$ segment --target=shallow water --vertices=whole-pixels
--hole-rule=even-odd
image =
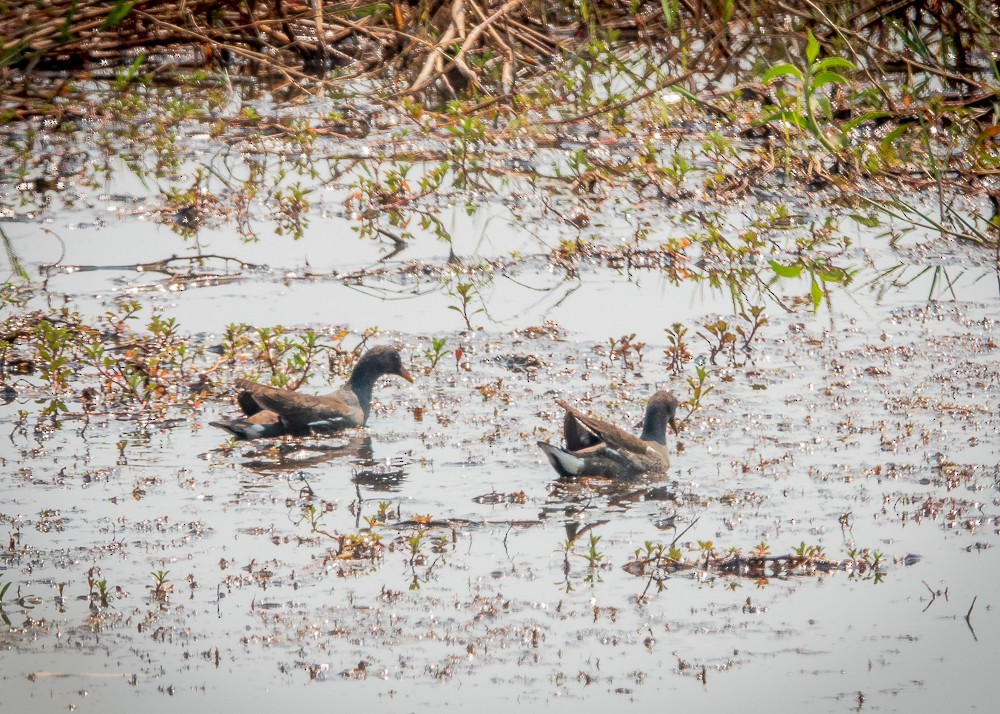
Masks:
[[[495,271],[478,293],[472,330],[464,330],[445,277],[403,271],[417,260],[441,272],[450,247],[424,234],[388,263],[388,274],[350,285],[332,276],[374,266],[387,246],[355,237],[339,186],[314,200],[310,227],[301,241],[274,237],[246,246],[227,223],[198,231],[199,249],[268,267],[219,285],[174,291],[129,268],[55,273],[27,307],[68,305],[95,319],[125,293],[177,320],[195,342],[214,346],[228,323],[383,330],[376,342],[398,342],[418,377],[415,385],[385,379],[367,429],[346,438],[228,444],[208,422],[236,410],[225,398],[174,411],[166,425],[101,415],[46,433],[19,428],[17,410],[39,411],[25,378],[19,399],[0,409],[0,517],[8,537],[0,568],[10,626],[0,634],[5,705],[13,711],[202,708],[299,708],[317,703],[417,711],[472,702],[488,713],[522,705],[592,712],[621,702],[642,711],[670,706],[761,711],[984,709],[990,705],[992,656],[1000,631],[997,609],[1000,464],[997,271],[977,249],[912,232],[897,246],[854,223],[844,261],[859,271],[848,287],[833,286],[816,312],[808,302],[809,278],[778,281],[764,299],[769,321],[747,352],[713,366],[694,326],[734,310],[728,290],[592,262],[570,277],[540,259]],[[693,364],[675,378],[665,371],[666,328],[676,321],[691,325],[689,344],[714,389],[684,424],[667,480],[616,488],[603,483],[559,484],[534,441],[559,439],[558,395],[631,427],[654,390],[665,386],[687,400]],[[137,206],[158,204],[159,194],[123,178],[102,192],[82,193],[78,207],[48,205],[41,218],[3,224],[16,254],[34,278],[42,263],[123,267],[195,250]],[[854,548],[882,553],[881,573],[782,574],[761,579],[694,570],[669,576],[662,589],[622,568],[647,541],[668,544],[676,538],[687,559],[697,560],[700,541],[748,552],[763,541],[776,556],[805,543],[840,561]],[[544,252],[580,232],[552,221],[512,225],[489,200],[469,218],[461,207],[448,216],[454,254],[470,261]],[[375,559],[338,559],[336,534],[363,534],[382,501],[387,518],[373,527],[386,549]],[[613,243],[631,238],[630,213],[600,205],[586,234]],[[608,339],[631,333],[645,343],[642,363],[627,368],[609,356]],[[450,353],[431,371],[423,354],[433,336],[464,350],[460,367]],[[92,607],[87,573],[112,593],[106,605]],[[662,215],[650,247],[681,230]],[[413,556],[410,542],[421,515],[432,519]],[[168,597],[151,596],[156,571],[167,571]],[[534,355],[542,366],[522,372],[510,355]],[[909,285],[876,278],[898,263]],[[322,514],[312,527],[304,512],[311,504]],[[559,330],[523,331],[549,319]],[[324,392],[326,373],[304,389]]]

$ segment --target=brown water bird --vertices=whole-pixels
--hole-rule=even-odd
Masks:
[[[540,440],[538,444],[560,477],[598,476],[615,479],[635,478],[644,474],[663,474],[669,469],[670,459],[666,444],[666,428],[668,423],[677,434],[676,413],[679,401],[670,393],[662,390],[655,393],[647,404],[641,437],[637,437],[613,425],[582,413],[560,399],[556,402],[565,410],[564,429],[565,447],[558,447]]]
[[[391,346],[379,346],[371,349],[358,360],[347,383],[331,394],[323,396],[312,396],[289,390],[276,388],[243,379],[237,380],[236,386],[242,390],[236,399],[245,416],[240,419],[223,419],[210,424],[228,431],[239,439],[252,439],[292,434],[304,434],[316,431],[331,432],[364,425],[369,415],[374,383],[384,375],[396,375],[413,383],[413,377],[403,364],[398,351]]]

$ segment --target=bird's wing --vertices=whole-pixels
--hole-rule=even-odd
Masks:
[[[264,410],[257,402],[251,392],[244,390],[239,393],[237,397],[237,403],[244,415],[250,417]]]
[[[252,393],[254,399],[262,408],[276,413],[290,431],[307,431],[311,425],[321,425],[327,428],[343,428],[360,425],[361,420],[359,416],[360,408],[350,405],[337,394],[319,397],[276,388],[242,379],[237,381],[237,387]]]
[[[570,451],[576,451],[590,447],[595,445],[601,443],[600,437],[576,418],[571,411],[566,411],[564,415],[563,433],[565,448]]]
[[[602,420],[587,415],[574,408],[560,398],[556,403],[593,434],[611,448],[638,454],[645,454],[650,445],[638,437]]]

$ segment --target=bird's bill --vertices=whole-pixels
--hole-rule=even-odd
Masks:
[[[668,422],[676,436],[679,435],[679,428],[675,418],[671,418]]]
[[[406,368],[404,365],[400,365],[400,370],[398,373],[398,375],[407,381],[413,384],[414,380],[412,375]]]

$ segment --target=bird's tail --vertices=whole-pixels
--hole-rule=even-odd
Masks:
[[[542,449],[552,466],[561,477],[574,477],[580,474],[584,465],[584,460],[558,447],[543,441],[538,441],[537,444]]]

